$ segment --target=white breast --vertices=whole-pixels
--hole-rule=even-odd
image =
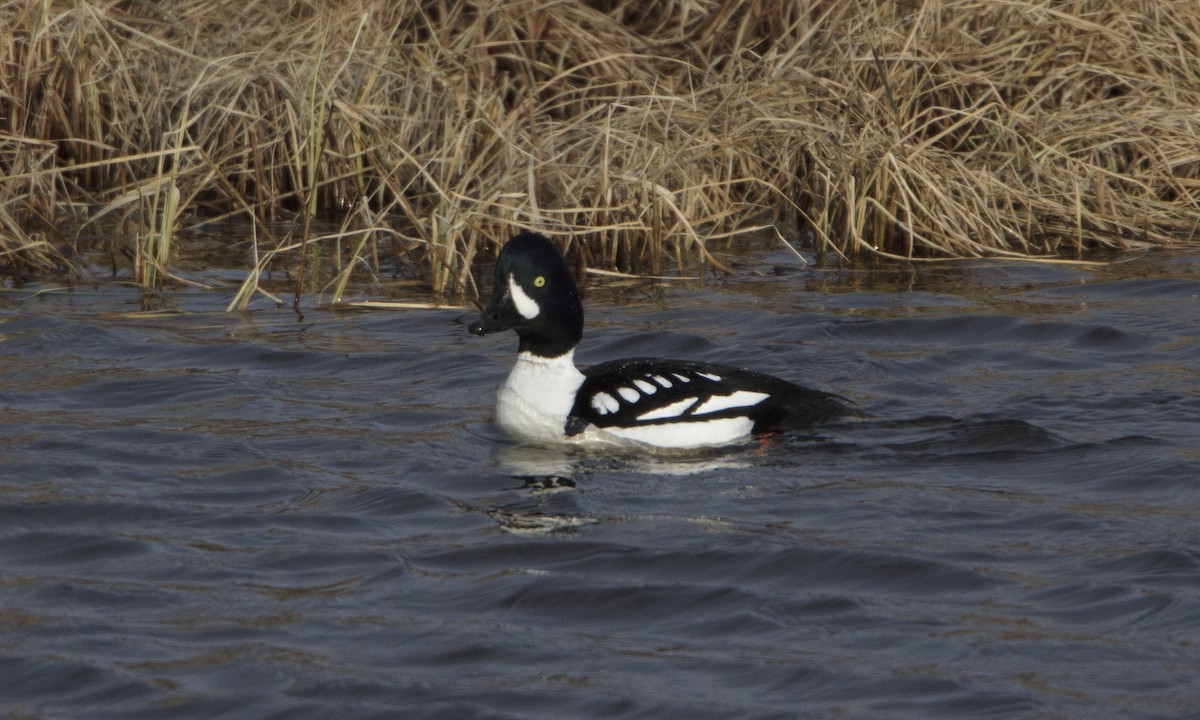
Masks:
[[[519,354],[516,364],[505,382],[497,390],[496,422],[503,431],[512,436],[523,439],[549,441],[563,439],[566,419],[573,405],[576,392],[585,378],[573,364],[573,350],[555,358],[543,358],[527,352]]]

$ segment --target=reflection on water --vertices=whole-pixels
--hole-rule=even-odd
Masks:
[[[588,291],[589,330],[579,354],[582,363],[635,355],[677,356],[744,365],[847,395],[868,416],[718,451],[655,455],[512,444],[489,424],[495,390],[513,358],[513,338],[471,338],[456,311],[295,314],[267,307],[228,316],[222,292],[167,292],[164,313],[142,314],[131,290],[116,285],[39,293],[24,289],[0,291],[0,704],[13,717],[644,717],[1186,718],[1200,706],[1200,595],[1200,483],[1200,255],[1158,253],[1107,266],[981,263],[871,271],[828,271],[797,265],[789,253],[766,249],[741,260],[739,275],[702,286],[597,284]]]
[[[652,450],[627,444],[587,445],[545,445],[502,441],[494,446],[494,466],[496,470],[522,482],[520,494],[503,500],[487,511],[504,529],[511,532],[564,532],[597,521],[594,517],[582,515],[575,504],[575,494],[561,498],[552,494],[575,489],[578,483],[592,483],[595,476],[616,473],[680,479],[696,476],[702,482],[704,474],[751,467],[751,459],[746,456],[745,446],[681,451]]]
[[[745,444],[722,448],[702,448],[683,451],[645,448],[631,443],[603,445],[548,445],[514,442],[505,438],[493,447],[493,461],[496,468],[508,474],[533,480],[559,477],[571,478],[577,475],[617,468],[643,473],[679,477],[748,465],[746,452],[748,447],[760,447],[759,441],[749,441]],[[762,443],[769,445],[769,440]]]

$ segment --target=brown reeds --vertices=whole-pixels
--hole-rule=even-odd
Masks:
[[[207,223],[244,226],[246,281],[230,307],[245,306],[266,270],[281,267],[303,288],[342,296],[350,280],[393,267],[424,274],[436,296],[473,292],[471,269],[484,246],[524,226],[580,242],[581,258],[599,267],[657,273],[690,257],[715,263],[714,244],[764,222],[794,219],[820,249],[846,257],[1075,256],[1090,250],[1196,239],[1200,204],[1200,7],[1194,0],[917,0],[911,2],[718,0],[415,0],[330,3],[278,0],[187,2],[0,0],[0,265],[14,274],[62,271],[94,235],[107,236],[147,287],[171,278],[172,252]]]

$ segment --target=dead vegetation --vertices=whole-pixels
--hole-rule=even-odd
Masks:
[[[475,0],[316,2],[312,0],[220,0],[205,2],[0,0],[0,266],[16,277],[65,271],[87,237],[112,235],[143,285],[172,279],[172,250],[207,224],[235,223],[247,228],[246,281],[230,307],[242,306],[257,289],[261,271],[282,264],[301,281],[306,263],[323,264],[322,288],[338,297],[354,273],[376,273],[389,258],[424,275],[435,296],[473,292],[471,269],[486,245],[526,226],[578,241],[591,265],[656,273],[686,257],[708,260],[715,245],[771,218],[796,222],[821,251],[846,257],[1078,256],[1089,250],[1194,241],[1200,214],[1200,7],[1194,0],[917,0],[911,2],[716,0]]]

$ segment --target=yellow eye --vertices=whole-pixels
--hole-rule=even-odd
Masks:
[[[534,279],[533,283],[535,287],[540,288],[544,286],[546,281],[544,276],[538,276]]]

